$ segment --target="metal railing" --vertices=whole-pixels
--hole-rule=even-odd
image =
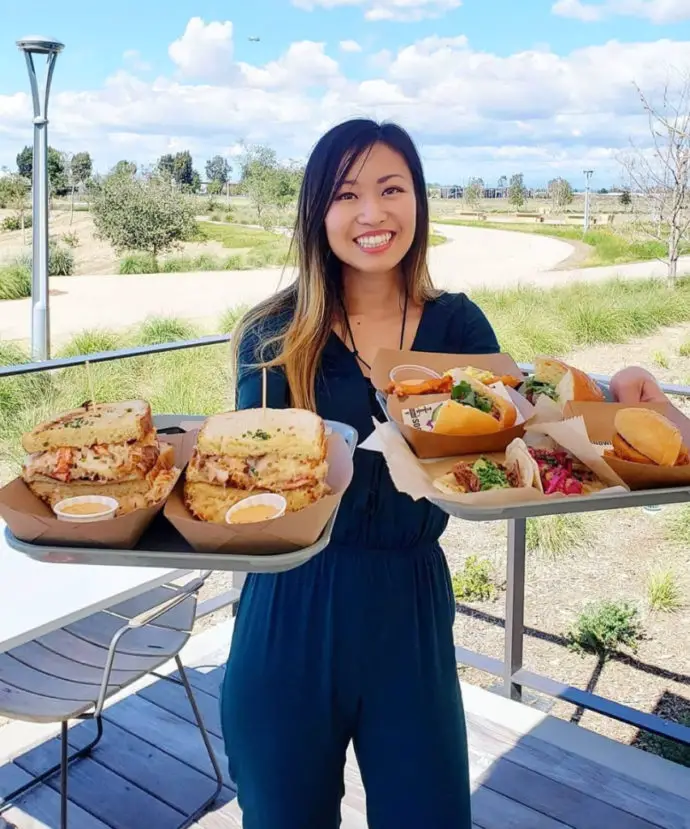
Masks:
[[[683,744],[690,745],[690,728],[622,704],[586,690],[582,690],[528,670],[524,667],[525,609],[526,518],[508,520],[506,601],[505,609],[504,659],[500,660],[456,645],[456,661],[503,679],[502,693],[513,700],[523,701],[523,687],[548,696],[567,701],[578,708],[592,711]],[[87,363],[106,362],[200,347],[229,343],[233,335],[219,335],[150,346],[144,346],[58,359],[0,367],[0,378],[67,368]],[[671,396],[690,397],[690,387],[661,384],[662,390]],[[604,389],[608,390],[609,378],[602,375],[591,375]],[[527,374],[533,369],[530,364],[520,364],[521,370]],[[241,586],[242,578],[236,586]]]

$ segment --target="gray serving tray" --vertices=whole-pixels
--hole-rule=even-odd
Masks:
[[[637,507],[683,503],[690,501],[690,485],[681,487],[640,490],[602,495],[570,496],[527,504],[500,506],[494,505],[488,506],[466,505],[441,499],[427,499],[450,516],[470,521],[498,521],[522,518],[539,517],[549,515],[578,513],[622,509]],[[394,423],[387,410],[385,395],[377,391],[377,400],[387,420]]]
[[[310,546],[293,552],[274,555],[211,553],[196,552],[165,518],[161,511],[146,531],[135,548],[130,550],[93,548],[35,544],[19,541],[6,526],[4,535],[9,546],[35,560],[47,563],[67,563],[114,566],[136,566],[180,569],[249,572],[281,572],[296,568],[318,554],[329,544],[338,509],[336,508],[318,541]],[[153,418],[159,433],[179,431],[179,424],[205,420],[203,416],[160,415]],[[326,420],[327,427],[342,436],[353,454],[358,442],[358,435],[355,429],[346,424]]]

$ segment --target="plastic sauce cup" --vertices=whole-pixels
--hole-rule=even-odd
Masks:
[[[433,370],[426,367],[415,365],[403,365],[395,367],[391,370],[389,375],[391,382],[399,384],[423,382],[430,379],[440,379],[442,375]]]
[[[88,523],[105,520],[113,519],[120,503],[114,498],[103,496],[95,495],[91,496],[79,496],[62,500],[52,508],[59,521],[75,523]]]
[[[268,493],[248,497],[229,508],[225,517],[226,523],[234,525],[257,523],[282,517],[286,513],[287,501],[282,495]]]

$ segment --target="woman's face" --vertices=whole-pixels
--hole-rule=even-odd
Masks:
[[[410,248],[414,238],[416,223],[416,200],[411,173],[403,157],[386,145],[378,143],[355,161],[344,183],[326,214],[325,225],[329,245],[340,261],[359,271],[372,273],[391,270],[398,266]]]

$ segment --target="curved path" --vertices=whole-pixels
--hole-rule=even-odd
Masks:
[[[144,275],[55,277],[51,279],[51,329],[53,342],[59,342],[82,330],[100,328],[120,329],[142,321],[149,316],[173,316],[187,318],[211,326],[226,308],[244,304],[253,304],[274,292],[281,283],[281,271],[276,269]],[[437,228],[450,241],[430,249],[430,269],[437,287],[458,291],[481,287],[504,288],[530,283],[546,287],[579,280],[596,281],[617,275],[635,277],[665,274],[664,265],[654,262],[607,268],[561,271],[552,270],[572,253],[572,246],[563,241],[542,236],[499,230],[442,225]],[[0,302],[0,339],[28,339],[30,335],[30,299]],[[292,270],[283,275],[283,286],[293,278]],[[686,272],[690,272],[689,258],[682,262]]]

